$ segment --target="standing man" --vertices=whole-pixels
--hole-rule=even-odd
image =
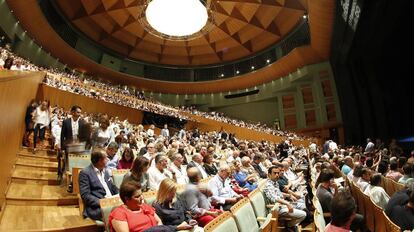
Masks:
[[[60,138],[61,143],[60,147],[62,150],[67,152],[67,148],[69,144],[77,143],[78,142],[82,140],[81,136],[85,127],[86,122],[80,117],[82,112],[82,110],[80,106],[74,105],[71,109],[71,117],[68,118],[64,120],[62,124],[61,139]]]
[[[167,140],[169,139],[170,135],[169,131],[168,126],[169,125],[165,124],[163,129],[161,131],[161,135]]]
[[[80,106],[74,105],[71,109],[71,117],[69,117],[62,122],[62,127],[60,137],[60,148],[58,144],[58,148],[64,153],[65,157],[65,164],[62,166],[59,162],[58,173],[60,179],[64,171],[68,171],[68,156],[69,151],[68,148],[71,144],[75,144],[81,141],[84,141],[88,139],[86,127],[86,123],[81,117],[82,110]],[[72,185],[70,182],[68,189],[70,193],[72,190]],[[59,152],[59,156],[62,154]]]

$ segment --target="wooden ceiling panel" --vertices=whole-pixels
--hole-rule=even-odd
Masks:
[[[136,41],[136,37],[130,33],[126,31],[122,30],[119,30],[111,35],[119,41],[123,41],[128,45],[135,47]]]
[[[81,0],[81,2],[84,8],[88,14],[92,14],[101,4],[102,6],[102,1],[100,0]],[[65,2],[69,2],[71,1],[67,1]]]
[[[130,24],[127,26],[123,28],[125,30],[136,36],[137,38],[141,38],[141,40],[144,34],[145,34],[144,29],[141,27],[139,22],[135,22],[131,24]]]
[[[86,34],[87,34],[89,38],[96,41],[100,39],[101,31],[97,30],[97,26],[98,27],[94,21],[89,18],[86,18],[82,19],[73,21],[73,24],[81,30]]]
[[[234,60],[236,58],[234,57],[245,56],[247,55],[251,52],[246,48],[240,49],[242,48],[238,47],[236,48],[231,48],[226,51],[228,52],[224,52],[223,55],[223,60],[226,61]]]
[[[142,50],[135,50],[130,53],[130,57],[135,58],[133,59],[143,60],[147,60],[154,63],[157,63],[159,60],[158,54],[144,51]]]
[[[282,9],[282,7],[268,7],[260,6],[257,11],[256,16],[263,28],[265,28],[274,20],[275,16],[277,16]]]
[[[268,47],[265,45],[272,41],[278,41],[280,37],[278,39],[276,35],[269,33],[263,33],[251,39],[253,46],[253,50],[256,51],[260,51]]]
[[[254,15],[256,14],[257,10],[260,6],[259,4],[243,3],[245,4],[238,4],[236,7],[239,11],[247,20],[249,22]]]
[[[106,10],[108,10],[113,6],[119,2],[121,2],[124,0],[106,0],[102,1],[102,2]],[[90,0],[85,0],[88,1]]]
[[[117,9],[119,10],[109,11],[108,13],[116,23],[120,26],[124,26],[128,19],[130,15],[128,11],[124,9]]]
[[[275,20],[274,21],[276,24],[279,31],[282,35],[284,34],[288,34],[300,20],[304,20],[303,19],[304,12],[296,10],[289,9],[283,8],[279,13]]]
[[[167,55],[171,55],[169,56],[175,55],[181,59],[184,57],[188,56],[188,52],[186,48],[187,47],[182,47],[168,46],[164,46],[162,53],[162,56]],[[187,62],[186,60],[185,62]]]
[[[221,62],[221,60],[214,52],[214,54],[198,56],[194,56],[192,61],[192,65],[201,65],[205,63],[216,63]]]
[[[57,0],[57,4],[62,11],[64,11],[64,13],[68,19],[72,19],[77,15],[79,11],[84,10],[85,12],[85,10],[82,3],[79,1],[73,1],[73,2],[65,0]]]
[[[136,51],[150,52],[157,54],[159,64],[173,64],[171,59],[162,59],[165,52],[169,55],[174,55],[172,51],[177,51],[176,65],[181,65],[187,61],[187,65],[207,65],[216,63],[202,63],[213,60],[219,62],[224,59],[228,61],[240,59],[251,55],[276,43],[297,26],[298,21],[306,10],[308,0],[209,0],[212,4],[213,26],[208,33],[197,38],[191,38],[177,42],[177,41],[161,38],[150,33],[144,29],[138,18],[144,8],[142,0],[56,0],[59,7],[64,15],[83,33],[98,43],[106,47],[101,41],[113,40],[118,42],[116,51],[125,50],[120,48],[127,48],[128,52],[120,55],[132,54]],[[205,58],[206,56],[218,57],[218,59]],[[141,60],[153,62],[153,57],[149,56],[150,60]],[[88,20],[85,22],[79,23],[79,20]],[[261,44],[256,44],[259,40]]]
[[[179,41],[165,40],[165,45],[169,46],[184,47],[188,46],[188,43],[185,41]]]
[[[161,53],[161,46],[158,44],[143,40],[136,46],[136,50],[137,49],[148,52],[159,53],[157,54]]]
[[[206,55],[207,54],[215,53],[214,49],[210,46],[193,46],[192,48],[191,46],[190,52],[190,56]]]
[[[240,38],[241,43],[244,43],[255,38],[256,37],[261,36],[259,35],[263,34],[264,30],[257,27],[246,27],[244,28],[238,32],[238,35]],[[264,45],[267,46],[267,44]]]
[[[249,24],[233,18],[230,18],[230,19],[226,21],[226,25],[231,36],[232,35],[233,35],[239,31],[247,25]]]
[[[173,64],[178,62],[176,61],[179,60],[181,65],[185,65],[189,63],[189,61],[185,61],[182,56],[166,55],[162,55],[160,61],[161,62],[169,64]],[[185,57],[187,57],[186,55]]]
[[[335,1],[329,0],[308,1],[311,36],[311,45],[296,48],[286,55],[270,65],[251,73],[232,78],[223,79],[214,81],[198,82],[188,82],[158,81],[129,75],[115,71],[94,62],[81,54],[67,44],[52,28],[44,16],[38,4],[38,0],[6,0],[9,7],[14,13],[15,17],[19,19],[21,26],[26,29],[28,34],[40,45],[54,56],[70,67],[85,67],[86,71],[89,75],[95,75],[114,83],[135,86],[138,88],[162,93],[195,94],[224,92],[247,88],[259,85],[287,75],[302,66],[316,63],[326,61],[329,57],[331,38],[335,8]],[[158,62],[157,54],[149,53],[138,49],[131,52],[130,57],[134,59],[143,60],[156,63]],[[214,52],[210,55],[194,56],[192,65],[210,64],[221,62]],[[71,3],[77,1],[71,0]]]
[[[115,27],[116,23],[109,17],[108,17],[107,13],[103,13],[101,14],[97,14],[90,17],[96,24],[106,32],[110,35],[113,31]]]

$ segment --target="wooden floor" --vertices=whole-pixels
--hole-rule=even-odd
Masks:
[[[93,220],[83,219],[79,211],[77,196],[73,194],[67,193],[65,185],[59,185],[57,178],[57,165],[56,156],[52,153],[44,151],[37,151],[34,155],[26,149],[22,149],[18,154],[16,164],[12,174],[12,177],[6,193],[6,205],[2,214],[0,224],[0,231],[72,231],[76,232],[89,231],[100,231]]]

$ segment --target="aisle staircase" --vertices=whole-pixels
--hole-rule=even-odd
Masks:
[[[33,154],[27,148],[23,148],[18,154],[17,160],[6,193],[6,205],[3,211],[1,212],[0,231],[74,231],[78,232],[87,231],[100,231],[93,220],[83,218],[80,213],[77,196],[66,192],[66,187],[58,184],[57,177],[57,162],[56,155],[45,150],[41,150]]]

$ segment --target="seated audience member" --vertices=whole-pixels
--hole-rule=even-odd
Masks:
[[[399,181],[399,180],[403,175],[398,170],[398,162],[395,160],[390,160],[390,169],[386,175],[387,178],[390,178],[397,182]]]
[[[295,231],[297,226],[306,218],[306,212],[297,208],[304,208],[295,202],[290,202],[284,199],[285,197],[284,193],[281,192],[279,186],[278,181],[281,170],[281,167],[273,166],[268,169],[268,173],[269,177],[267,180],[265,187],[263,191],[267,200],[271,203],[278,203],[282,205],[279,208],[279,213],[280,217],[291,219],[286,223],[290,231]]]
[[[334,174],[333,170],[325,168],[326,169],[322,169],[318,179],[319,184],[320,183],[317,187],[316,195],[321,205],[324,212],[330,212],[330,208],[332,200],[335,195],[338,191],[338,186],[335,184],[334,179]]]
[[[244,197],[235,192],[232,188],[229,177],[231,173],[230,167],[228,165],[224,165],[219,168],[218,174],[213,177],[209,182],[209,188],[212,192],[212,201],[217,204],[218,207],[222,207],[226,212],[238,201]]]
[[[166,156],[161,154],[159,154],[155,157],[154,162],[155,160],[155,166],[150,167],[148,171],[149,177],[149,186],[151,190],[157,190],[162,180],[166,178],[173,178],[173,174],[168,171],[167,169],[168,161]]]
[[[233,161],[233,166],[234,170],[233,175],[234,178],[237,182],[239,186],[243,188],[247,188],[249,191],[250,192],[257,188],[256,178],[256,174],[249,174],[240,168],[242,167],[242,166],[240,161],[236,160]]]
[[[262,155],[260,154],[255,154],[253,158],[253,162],[252,165],[253,167],[260,177],[261,178],[267,178],[267,175],[265,170],[261,164],[261,163],[264,159]]]
[[[182,165],[184,160],[183,156],[179,153],[174,153],[176,154],[172,155],[171,160],[172,162],[170,166],[170,171],[172,174],[177,184],[186,184],[188,183],[188,179],[187,175],[186,168]]]
[[[411,181],[406,184],[406,188],[404,189],[394,193],[389,200],[384,210],[388,217],[389,215],[390,219],[392,215],[392,209],[396,206],[401,206],[407,204],[409,197],[409,196],[413,191],[414,193],[414,181]]]
[[[125,174],[123,181],[123,182],[130,181],[135,181],[139,183],[140,183],[141,189],[144,193],[145,192],[149,190],[149,176],[147,170],[148,172],[149,166],[149,160],[146,158],[141,156],[141,157],[136,158],[133,163],[129,173]]]
[[[199,168],[198,169],[202,177],[202,179],[204,179],[208,177],[208,175],[204,167],[203,166],[203,156],[200,154],[197,153],[192,156],[192,161],[189,162],[187,166],[187,169],[193,167]]]
[[[344,164],[341,169],[341,173],[342,172],[346,175],[348,175],[351,170],[352,170],[353,166],[354,166],[352,157],[350,156],[346,156],[344,159]]]
[[[350,171],[347,176],[348,179],[356,184],[358,183],[362,175],[362,173],[363,165],[361,163],[357,162],[354,165],[354,166],[353,170]]]
[[[410,230],[408,231],[414,230],[414,192],[411,192],[409,196],[408,202],[404,205],[400,206],[400,205],[395,206],[392,210],[390,218],[394,223],[400,227],[402,231]]]
[[[412,151],[411,152],[411,156],[407,161],[408,164],[414,165],[414,150]]]
[[[350,231],[351,224],[354,219],[356,215],[356,204],[354,199],[348,191],[340,190],[333,199],[331,206],[331,222],[325,227],[325,232],[343,232]]]
[[[249,157],[247,156],[243,156],[241,159],[242,166],[242,170],[243,170],[249,174],[256,174],[254,167],[251,165],[251,161]],[[258,178],[257,174],[256,177]],[[257,182],[257,179],[256,180]]]
[[[177,184],[171,179],[167,178],[162,180],[159,186],[156,199],[153,205],[155,209],[157,214],[162,221],[164,225],[168,225],[175,226],[176,230],[188,230],[194,228],[192,227],[198,223],[194,220],[190,218],[192,217],[186,212],[181,200],[176,198]]]
[[[130,169],[132,166],[134,159],[135,158],[131,148],[127,147],[125,147],[121,158],[118,163],[117,168],[118,169]]]
[[[180,199],[182,199],[183,204],[186,211],[190,212],[190,213],[197,221],[199,226],[203,227],[211,221],[216,217],[217,217],[220,211],[213,208],[208,198],[212,195],[211,191],[205,186],[200,186],[199,182],[201,179],[197,168],[194,167],[187,170],[187,174],[189,179],[189,183],[186,187],[185,191],[181,194]]]
[[[413,173],[414,165],[410,164],[406,163],[408,164],[403,165],[403,169],[402,167],[404,173],[403,177],[400,178],[398,182],[402,184],[406,184],[409,181],[414,179]]]
[[[120,197],[124,204],[120,206],[115,209],[110,213],[108,222],[112,232],[141,232],[145,230],[162,224],[161,219],[157,215],[154,208],[148,205],[143,202],[142,192],[139,183],[133,181],[127,181],[123,182],[120,188]],[[174,228],[166,227],[161,227],[165,229],[160,231],[175,231]]]
[[[357,183],[358,187],[360,188],[363,193],[369,184],[371,177],[371,170],[368,168],[363,168],[361,172],[361,177]]]
[[[203,160],[204,165],[203,166],[206,172],[209,176],[213,176],[217,174],[218,170],[214,162],[214,159],[212,154],[206,154],[203,159]]]
[[[373,202],[379,206],[384,209],[388,202],[390,198],[384,189],[380,186],[382,179],[382,175],[378,173],[371,176],[370,183],[366,188],[366,189],[363,194],[369,195]]]
[[[317,197],[321,204],[324,213],[331,212],[331,207],[333,200],[335,196],[338,192],[338,188],[334,181],[334,172],[330,169],[323,169],[320,174],[319,177],[319,181],[320,183],[317,189],[316,193]],[[359,229],[363,230],[365,226],[364,221],[364,217],[357,213],[351,224],[351,231],[355,231]]]
[[[118,144],[115,142],[110,142],[106,149],[106,152],[108,156],[108,160],[106,168],[110,170],[109,171],[113,169],[116,169],[120,158],[117,153],[118,151]]]
[[[83,214],[86,217],[96,220],[100,220],[102,216],[100,207],[99,200],[113,195],[118,193],[117,187],[113,184],[112,179],[109,174],[107,170],[105,169],[107,161],[107,155],[105,151],[101,149],[97,149],[92,152],[91,157],[91,165],[83,169],[79,174],[79,182],[80,194],[85,206]]]

